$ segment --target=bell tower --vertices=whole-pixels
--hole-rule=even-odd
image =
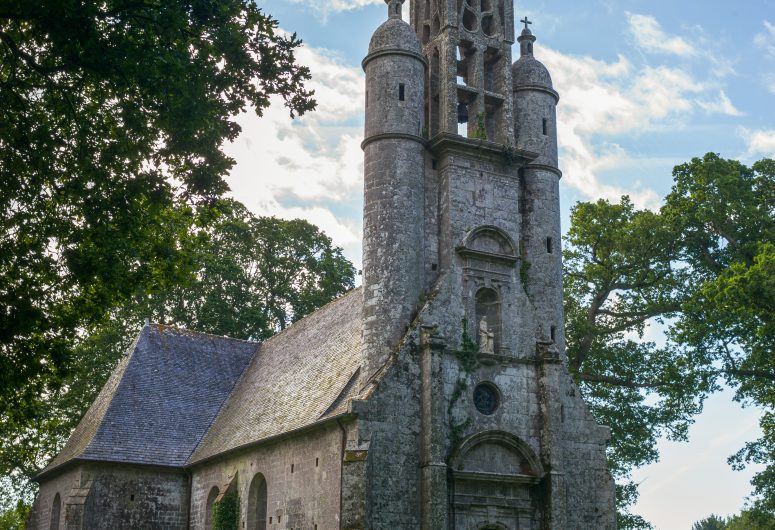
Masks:
[[[352,524],[343,528],[419,528],[423,530],[464,530],[494,528],[509,530],[614,530],[613,483],[606,467],[605,445],[609,430],[596,424],[565,368],[557,133],[555,108],[559,98],[546,68],[533,56],[534,37],[525,18],[519,41],[519,58],[513,65],[514,25],[513,0],[410,0],[410,24],[400,17],[405,0],[388,0],[387,20],[374,32],[365,60],[364,209],[362,342],[365,399],[352,410],[359,415],[359,428],[348,443],[370,462],[351,466],[374,474]],[[342,497],[354,499],[354,490]]]
[[[411,19],[429,65],[426,84],[425,115],[430,139],[440,133],[460,134],[465,137],[483,139],[507,145],[513,145],[511,87],[511,47],[514,42],[512,2],[508,0],[413,0]]]

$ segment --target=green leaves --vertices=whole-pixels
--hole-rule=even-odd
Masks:
[[[774,429],[769,430],[775,398],[775,162],[762,159],[751,167],[709,154],[674,168],[674,187],[659,212],[636,210],[627,196],[618,205],[603,201],[577,204],[573,209],[565,254],[565,308],[569,370],[581,387],[598,419],[613,428],[609,455],[615,475],[626,478],[631,468],[656,460],[656,439],[664,434],[673,439],[684,439],[693,416],[701,411],[704,396],[717,389],[721,380],[737,388],[737,399],[752,401],[767,410],[761,422],[765,437],[748,445],[730,460],[739,467],[751,461],[775,467]],[[771,467],[753,479],[762,506],[775,507]],[[619,496],[622,506],[634,500],[631,494]],[[627,515],[628,527],[635,528],[641,523]]]
[[[223,178],[235,162],[223,152],[223,142],[235,139],[241,130],[233,117],[250,108],[260,116],[274,95],[283,100],[292,117],[314,109],[313,93],[303,87],[310,76],[307,68],[297,65],[294,54],[301,41],[278,31],[278,22],[247,0],[110,0],[104,1],[32,0],[5,3],[0,11],[0,189],[0,383],[0,468],[24,476],[34,472],[61,442],[109,370],[128,328],[111,319],[131,318],[134,327],[142,320],[129,311],[200,279],[199,244],[210,240],[200,223],[228,188]],[[258,319],[255,329],[241,331],[246,335],[272,332],[272,321]],[[288,309],[290,320],[321,300],[310,293],[305,307]]]
[[[189,218],[190,224],[178,224],[179,218],[169,213],[159,230],[181,230],[174,238],[187,269],[186,281],[172,282],[168,274],[161,274],[155,291],[138,290],[129,302],[111,307],[106,319],[92,324],[85,335],[68,344],[72,369],[62,376],[60,384],[34,399],[34,414],[13,423],[0,423],[0,472],[13,475],[14,482],[22,487],[58,451],[96,395],[118,360],[137,334],[146,318],[161,323],[242,339],[263,340],[352,288],[355,269],[328,237],[306,221],[256,217],[237,202],[223,200]]]
[[[292,116],[314,109],[313,94],[302,86],[310,72],[296,63],[294,53],[301,41],[278,31],[278,23],[249,1],[114,0],[92,1],[33,0],[5,3],[0,11],[0,183],[0,361],[0,424],[19,429],[42,419],[40,396],[55,394],[65,381],[74,361],[73,347],[90,331],[103,324],[115,308],[189,280],[194,263],[185,250],[194,218],[228,189],[223,177],[235,163],[222,150],[225,141],[234,139],[241,132],[233,116],[249,108],[260,115],[274,95],[282,99]]]

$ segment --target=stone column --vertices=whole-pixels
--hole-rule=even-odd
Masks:
[[[436,333],[436,326],[423,326],[421,333],[421,414],[420,453],[420,496],[421,530],[446,530],[448,525],[447,466],[445,460],[445,437],[446,411],[443,396],[443,385],[441,371],[441,358],[444,348],[444,342]]]

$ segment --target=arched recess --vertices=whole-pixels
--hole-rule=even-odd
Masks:
[[[213,510],[215,502],[219,495],[220,491],[218,486],[213,486],[208,493],[205,510],[205,526],[204,526],[206,530],[211,530],[213,523]]]
[[[471,230],[463,239],[457,250],[461,255],[476,258],[487,261],[494,261],[503,262],[512,265],[517,261],[517,247],[513,240],[504,230],[492,225],[484,225]]]
[[[499,353],[502,340],[502,316],[500,296],[496,290],[488,287],[482,287],[476,292],[475,299],[475,310],[476,326],[479,331],[478,336],[478,344],[482,352],[488,351],[483,343],[491,339],[482,335],[485,330],[491,335],[492,342],[491,347],[491,353]]]
[[[61,510],[61,498],[59,493],[57,493],[54,498],[51,510],[50,525],[50,530],[59,530],[60,526]]]
[[[450,501],[455,529],[500,529],[539,530],[543,516],[543,506],[538,485],[545,473],[540,461],[532,449],[523,441],[511,434],[501,431],[485,431],[473,435],[462,441],[449,457],[448,464],[452,484]],[[497,511],[499,520],[494,521],[489,517]]]
[[[247,526],[248,530],[265,530],[267,523],[267,483],[265,477],[261,473],[257,473],[252,480],[250,485],[248,494],[247,517]]]

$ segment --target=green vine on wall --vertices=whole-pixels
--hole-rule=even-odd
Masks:
[[[453,445],[455,445],[462,439],[462,435],[472,422],[471,418],[467,417],[462,421],[458,423],[454,422],[453,410],[456,404],[463,396],[468,386],[466,380],[468,375],[474,371],[478,365],[478,346],[468,333],[468,323],[465,317],[462,321],[462,328],[461,345],[460,349],[454,352],[465,375],[457,380],[451,396],[449,402],[447,411],[449,420],[449,427]]]
[[[522,163],[524,160],[524,155],[520,154],[516,148],[516,147],[509,143],[503,146],[502,150],[504,165],[509,166]]]
[[[483,140],[488,140],[487,131],[486,133],[485,117],[484,113],[478,113],[476,117],[477,119],[476,127],[472,132],[470,136],[471,138]]]
[[[238,530],[239,525],[240,507],[240,501],[236,491],[232,490],[225,494],[221,500],[215,503],[213,510],[213,530]]]
[[[526,293],[528,293],[529,277],[529,271],[531,267],[531,263],[523,257],[521,261],[519,273],[520,281],[522,286]]]

